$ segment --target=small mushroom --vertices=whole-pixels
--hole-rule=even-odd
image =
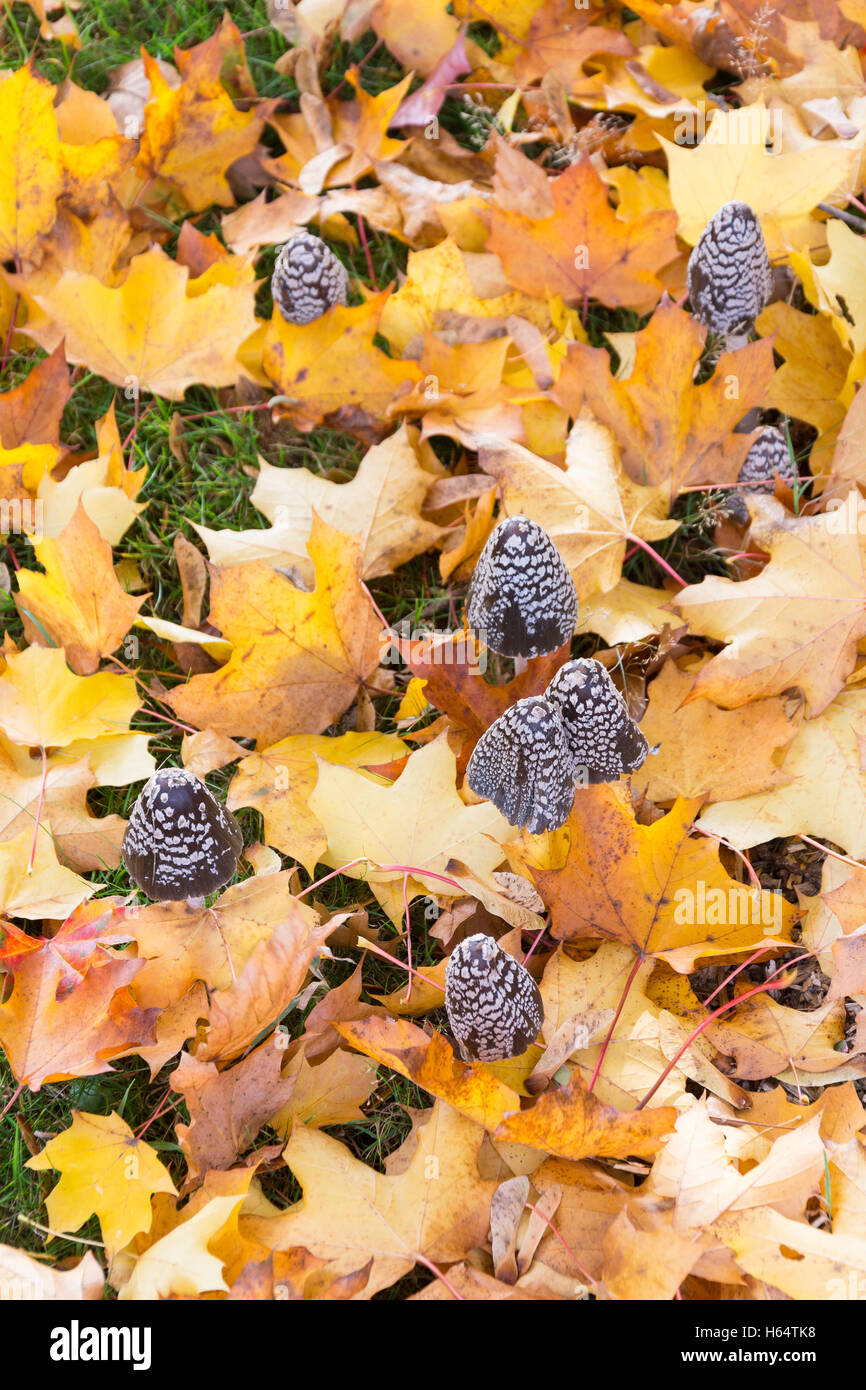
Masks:
[[[545,701],[557,708],[563,727],[578,784],[595,784],[615,781],[625,772],[633,772],[642,765],[650,751],[647,739],[629,714],[626,704],[603,665],[594,658],[571,660],[560,668],[545,691]]]
[[[466,616],[469,627],[479,633],[488,649],[502,655],[528,659],[554,651],[572,639],[576,625],[578,601],[574,583],[554,543],[543,529],[525,515],[519,514],[501,521],[491,534],[478,560],[467,597]]]
[[[452,953],[447,964],[445,1004],[450,1025],[463,1061],[496,1062],[520,1055],[535,1041],[543,1023],[543,1005],[538,987],[527,970],[488,936],[479,933],[466,938]]]
[[[153,901],[201,899],[225,885],[234,875],[243,843],[242,833],[236,820],[197,777],[184,769],[166,768],[156,773],[147,783],[136,800],[123,840],[121,850],[123,861],[133,882]]]
[[[740,470],[738,482],[750,484],[746,491],[767,492],[772,493],[774,489],[774,477],[777,476],[792,489],[800,477],[793,464],[785,435],[778,428],[768,426],[763,428],[751,446]]]
[[[324,241],[305,231],[299,231],[282,248],[276,261],[271,283],[273,300],[283,317],[292,324],[305,325],[320,316],[336,304],[346,305],[347,301],[348,282],[345,268]]]
[[[567,820],[574,798],[574,761],[558,708],[545,697],[528,697],[515,703],[489,727],[478,742],[469,760],[466,776],[468,784],[476,794],[492,802],[513,826],[525,826],[533,834],[560,827]]]
[[[754,327],[755,320],[769,300],[773,289],[773,276],[760,223],[751,207],[744,202],[732,201],[722,206],[708,222],[689,259],[687,273],[689,296],[692,314],[710,330],[724,337],[748,335]]]

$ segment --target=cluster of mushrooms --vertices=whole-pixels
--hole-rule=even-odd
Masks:
[[[603,665],[593,658],[566,661],[541,695],[518,700],[482,736],[469,759],[466,782],[477,795],[491,801],[510,823],[537,833],[564,825],[580,787],[616,780],[640,767],[651,750]],[[153,901],[185,899],[196,907],[233,878],[244,841],[237,821],[196,776],[183,769],[165,768],[149,780],[135,803],[122,845],[122,858],[133,882]],[[574,583],[552,539],[526,515],[501,520],[483,549],[467,595],[466,620],[489,650],[523,663],[569,644],[576,629],[578,601]],[[454,948],[446,970],[446,1012],[463,1060],[499,1061],[521,1054],[536,1039],[543,1021],[542,997],[532,976],[491,937],[479,932]],[[693,316],[729,346],[748,336],[773,291],[773,275],[759,221],[747,203],[728,202],[710,219],[688,262],[689,299]],[[281,249],[272,278],[273,301],[287,322],[304,326],[337,304],[347,304],[348,282],[344,266],[321,239],[301,230]],[[784,434],[772,425],[760,431],[744,462],[738,481],[752,489],[772,491],[776,477],[792,487],[798,479]]]

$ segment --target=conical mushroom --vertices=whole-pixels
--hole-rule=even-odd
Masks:
[[[725,337],[748,334],[752,331],[756,319],[769,300],[773,287],[773,276],[760,223],[751,207],[744,202],[732,201],[722,206],[708,222],[690,256],[687,272],[689,298],[693,316],[713,332]]]
[[[345,268],[324,241],[305,231],[299,231],[283,246],[276,261],[271,283],[273,300],[283,317],[292,324],[304,325],[312,321],[336,304],[346,305],[347,301],[348,282]]]
[[[751,446],[740,470],[738,481],[742,484],[748,484],[747,491],[773,492],[775,475],[793,489],[798,479],[798,474],[793,464],[785,435],[772,425],[763,428]]]
[[[123,840],[121,850],[123,861],[132,880],[150,899],[158,901],[202,898],[222,887],[233,877],[243,845],[243,836],[237,821],[198,778],[184,769],[168,768],[157,772],[147,783],[136,800]]]
[[[525,515],[519,514],[501,521],[490,535],[478,560],[467,597],[466,616],[469,627],[478,633],[489,650],[503,655],[521,658],[533,658],[555,650],[571,640],[576,626],[578,601],[574,583],[554,543],[543,529]]]
[[[479,933],[466,938],[452,953],[447,965],[445,1004],[450,1025],[463,1061],[496,1062],[520,1055],[535,1041],[543,1023],[543,1005],[538,987],[528,971],[488,936]]]
[[[487,729],[478,742],[469,760],[466,776],[468,784],[476,794],[492,802],[513,826],[526,826],[532,834],[559,827],[567,820],[574,798],[574,762],[558,708],[544,697],[529,697],[515,703]]]
[[[557,708],[564,728],[577,784],[593,784],[615,781],[625,772],[635,771],[646,759],[649,749],[645,736],[629,714],[626,704],[603,665],[594,658],[571,660],[560,668],[545,691],[545,700]]]

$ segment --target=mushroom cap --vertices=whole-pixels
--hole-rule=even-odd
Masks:
[[[299,231],[282,248],[276,261],[271,283],[273,299],[282,316],[289,322],[298,325],[305,325],[320,316],[334,305],[347,303],[348,281],[345,268],[324,241],[305,231]]]
[[[466,938],[451,954],[447,965],[445,1005],[450,1025],[464,1061],[490,1062],[503,1060],[522,1054],[535,1040],[543,1023],[543,1005],[538,986],[525,968],[501,948],[493,938],[480,933]]]
[[[177,900],[208,895],[225,885],[234,875],[243,843],[242,833],[236,820],[197,777],[184,769],[168,768],[157,772],[147,783],[136,800],[123,840],[121,850],[123,861],[132,880],[152,901]]]
[[[760,223],[752,208],[747,203],[732,201],[722,206],[708,222],[690,256],[687,273],[689,296],[693,316],[712,331],[724,336],[751,332],[756,318],[768,301],[773,289],[773,276]]]
[[[560,715],[555,705],[544,697],[527,697],[510,706],[483,734],[469,760],[466,777],[472,791],[493,803],[513,826],[526,826],[532,834],[561,826],[568,818],[574,799],[574,762]]]
[[[629,714],[626,704],[603,665],[594,658],[571,660],[559,669],[545,691],[545,700],[557,708],[564,727],[577,782],[593,784],[615,781],[625,772],[635,771],[646,759],[649,749],[647,739]]]
[[[778,475],[782,481],[793,488],[799,476],[791,458],[785,434],[776,427],[768,426],[763,428],[751,446],[740,470],[738,482],[751,484],[747,491],[774,492],[774,476]]]
[[[578,600],[574,583],[554,543],[543,529],[525,515],[519,514],[502,520],[490,535],[478,560],[467,597],[466,616],[469,627],[480,633],[488,649],[506,656],[533,658],[555,650],[571,640],[577,620]]]

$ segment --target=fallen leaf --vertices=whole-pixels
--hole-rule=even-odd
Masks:
[[[139,1139],[115,1111],[106,1116],[72,1110],[72,1125],[45,1145],[39,1154],[26,1162],[26,1167],[40,1171],[59,1170],[60,1180],[45,1201],[52,1229],[75,1233],[93,1214],[98,1217],[109,1260],[140,1232],[148,1232],[151,1222],[151,1198],[154,1192],[177,1193],[173,1181],[153,1148]]]
[[[651,212],[630,223],[620,220],[608,202],[607,187],[586,156],[553,181],[550,187],[554,213],[536,218],[492,204],[491,229],[487,247],[501,258],[509,282],[517,289],[544,299],[558,295],[567,303],[579,305],[590,296],[611,307],[630,307],[644,313],[655,305],[664,289],[656,274],[676,256],[676,215],[672,212]]]
[[[416,383],[423,376],[417,362],[393,360],[374,343],[390,290],[372,296],[357,307],[334,306],[305,326],[292,325],[275,309],[264,340],[261,364],[268,378],[286,398],[277,405],[279,418],[288,418],[305,432],[326,421],[331,428],[343,428],[357,432],[369,442],[375,442],[387,432],[381,421],[398,388]]]
[[[288,1007],[303,985],[310,963],[333,928],[333,923],[310,925],[298,906],[290,901],[283,919],[277,923],[268,939],[259,943],[253,950],[235,984],[212,995],[209,1025],[205,1041],[195,1048],[194,1055],[201,1062],[218,1061],[224,1063],[242,1054],[260,1033],[274,1023]]]
[[[327,847],[327,835],[310,806],[310,798],[318,778],[318,759],[329,763],[365,768],[387,763],[404,755],[407,747],[397,736],[371,733],[348,732],[336,737],[316,735],[294,735],[241,760],[225,802],[230,811],[247,805],[259,811],[263,817],[265,842],[302,863],[311,875]]]
[[[273,108],[270,103],[262,103],[263,111],[238,111],[220,80],[221,55],[213,40],[184,54],[183,82],[176,89],[165,80],[155,60],[142,48],[142,59],[152,94],[143,111],[144,125],[136,167],[145,178],[159,178],[177,189],[190,211],[201,211],[212,204],[231,208],[235,202],[225,175],[230,165],[255,149],[262,131],[265,117]]]
[[[752,513],[751,541],[770,554],[770,561],[756,577],[740,582],[712,576],[678,593],[670,606],[689,622],[690,630],[729,644],[700,671],[686,702],[706,698],[729,710],[754,700],[776,695],[794,685],[801,687],[814,717],[822,713],[842,688],[856,661],[858,642],[866,633],[866,566],[859,527],[866,514],[866,504],[859,498],[852,510],[856,527],[848,526],[845,513],[831,512],[809,517],[791,517],[776,499],[754,494],[750,502]]]
[[[34,546],[36,557],[46,574],[21,568],[17,573],[19,595],[15,600],[24,620],[25,637],[36,644],[46,635],[55,645],[64,648],[69,666],[79,675],[91,675],[98,669],[101,657],[107,657],[119,647],[145,599],[126,595],[117,581],[112,564],[112,551],[80,503],[74,517],[56,540],[46,539]]]
[[[707,699],[684,704],[696,681],[692,670],[681,670],[670,658],[648,686],[649,704],[639,724],[651,747],[660,745],[658,753],[648,759],[630,778],[634,789],[660,804],[679,797],[705,797],[714,802],[770,790],[786,780],[773,755],[791,741],[797,730],[782,698],[757,700],[736,711],[721,710]]]
[[[417,1132],[417,1147],[407,1169],[398,1176],[385,1176],[355,1159],[343,1145],[317,1131],[297,1126],[283,1154],[304,1192],[304,1198],[282,1216],[242,1218],[242,1231],[275,1251],[301,1245],[317,1257],[331,1261],[335,1272],[354,1272],[373,1255],[373,1267],[362,1297],[367,1298],[410,1271],[419,1259],[442,1266],[461,1259],[486,1238],[489,1221],[489,1201],[497,1185],[478,1176],[477,1154],[485,1131],[439,1101]]]
[[[84,364],[93,372],[118,385],[151,392],[177,401],[191,384],[200,383],[215,387],[235,385],[242,369],[236,352],[256,328],[251,283],[232,287],[218,282],[201,294],[190,294],[195,284],[186,269],[170,259],[158,246],[133,257],[126,280],[116,289],[102,284],[92,275],[66,271],[50,290],[33,296],[51,322],[27,329],[40,345],[51,351],[64,336],[67,361]]]
[[[467,1065],[455,1057],[451,1046],[439,1033],[430,1037],[410,1021],[385,1018],[369,1018],[361,1021],[336,1023],[337,1032],[352,1046],[401,1074],[485,1129],[492,1130],[502,1123],[509,1111],[519,1109],[519,1095],[495,1076],[492,1070],[479,1064]]]
[[[351,481],[336,484],[304,468],[277,468],[260,458],[260,473],[250,501],[272,522],[271,530],[216,531],[196,526],[207,546],[211,560],[224,566],[262,559],[273,565],[296,568],[307,584],[313,581],[314,569],[307,552],[314,514],[341,533],[359,536],[363,552],[362,577],[367,580],[387,574],[438,543],[447,532],[421,517],[421,507],[434,479],[420,464],[416,450],[417,432],[405,426],[366,453]]]
[[[209,619],[235,647],[229,661],[216,672],[197,676],[171,693],[168,701],[181,719],[226,735],[254,736],[269,744],[289,734],[319,734],[352,703],[363,684],[371,677],[380,662],[380,624],[361,584],[362,550],[357,538],[344,536],[315,516],[307,551],[316,571],[316,589],[309,594],[263,562],[211,569],[211,608]]]
[[[619,1156],[624,1153],[647,1157],[657,1152],[674,1126],[676,1112],[671,1106],[630,1113],[618,1111],[598,1100],[580,1077],[573,1077],[568,1085],[543,1093],[531,1108],[506,1118],[496,1131],[497,1140],[522,1143],[571,1160],[587,1157]]]
[[[430,893],[455,895],[463,890],[440,880],[455,859],[485,880],[504,859],[502,844],[517,833],[490,803],[466,807],[455,788],[456,764],[445,737],[441,737],[412,754],[397,780],[386,786],[376,784],[357,769],[320,762],[318,781],[308,803],[327,834],[328,848],[321,861],[334,867],[347,866],[361,857],[366,863],[343,869],[348,877],[363,878],[395,923],[401,922],[405,901]],[[406,866],[404,871],[394,870],[392,865]]]
[[[137,1008],[127,988],[140,966],[135,960],[117,959],[90,971],[78,985],[57,1001],[62,969],[59,957],[37,952],[26,959],[16,973],[11,996],[0,1007],[0,1040],[16,1080],[37,1092],[44,1082],[98,1075],[112,1070],[109,1060],[136,1043],[154,1043],[156,1011]]]
[[[639,825],[616,786],[579,788],[569,821],[552,839],[551,866],[533,867],[532,850],[522,853],[517,846],[510,856],[521,872],[529,872],[552,915],[552,935],[560,940],[599,936],[626,942],[642,955],[660,955],[676,970],[688,974],[697,958],[750,950],[771,940],[784,941],[792,923],[792,908],[780,895],[752,889],[728,876],[719,859],[718,846],[706,838],[689,835],[700,802],[679,799],[667,814],[650,825]]]
[[[663,489],[671,502],[687,484],[735,482],[752,440],[749,435],[734,434],[734,427],[753,405],[761,404],[773,373],[772,343],[766,339],[721,355],[709,380],[695,387],[693,377],[705,343],[706,330],[674,304],[662,304],[636,336],[634,369],[623,381],[612,376],[608,352],[579,343],[571,344],[559,379],[550,394],[575,417],[585,402],[597,419],[609,428],[620,445],[624,469],[636,484]]]

